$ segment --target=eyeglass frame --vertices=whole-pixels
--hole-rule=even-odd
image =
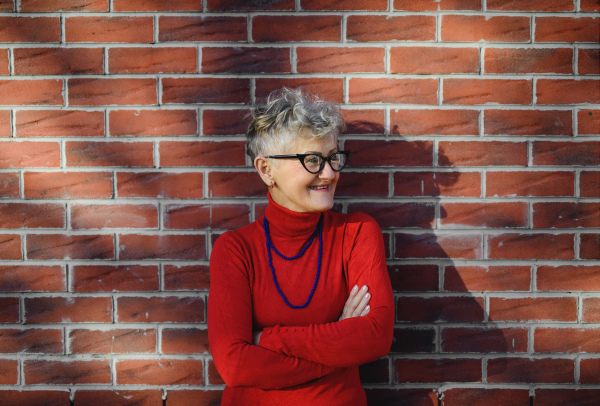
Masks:
[[[302,154],[284,155],[275,155],[265,156],[265,158],[282,159],[292,159],[296,158],[300,161],[302,165],[309,173],[313,174],[317,174],[321,172],[325,166],[325,163],[329,163],[329,164],[333,171],[338,172],[344,169],[349,158],[350,152],[346,150],[344,151],[337,151],[326,157],[322,156],[321,154],[315,153]],[[315,172],[310,171],[306,166],[304,162],[304,158],[311,155],[318,156],[321,160],[321,164],[319,170]],[[347,162],[339,169],[335,169],[331,163],[331,159],[337,154],[341,154],[345,156]]]

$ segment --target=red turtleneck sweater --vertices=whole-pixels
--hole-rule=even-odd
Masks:
[[[328,211],[323,213],[322,252],[321,273],[312,299],[306,308],[294,309],[286,305],[276,288],[269,264],[262,217],[244,228],[223,234],[215,243],[210,260],[211,287],[208,308],[209,343],[216,367],[227,384],[222,397],[222,405],[366,405],[366,398],[358,375],[358,365],[373,361],[387,354],[392,343],[394,318],[394,302],[386,265],[382,236],[379,226],[372,218],[362,213],[340,214]],[[269,204],[265,213],[269,225],[271,242],[281,254],[290,257],[298,254],[316,228],[320,213],[296,213],[276,204],[269,195]],[[292,305],[301,305],[305,303],[314,284],[317,271],[319,240],[318,235],[302,257],[290,261],[284,260],[272,251],[273,264],[280,288]],[[354,284],[369,286],[371,310],[367,316],[337,321]],[[262,330],[259,346],[252,344],[252,330]]]

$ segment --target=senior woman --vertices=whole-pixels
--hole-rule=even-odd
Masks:
[[[386,266],[383,239],[379,226],[372,218],[362,213],[342,214],[331,212],[336,185],[350,153],[338,149],[338,134],[345,124],[337,106],[320,100],[302,91],[284,88],[269,96],[266,106],[255,109],[247,134],[247,152],[268,189],[265,215],[242,229],[225,233],[215,242],[210,261],[211,286],[208,307],[209,344],[216,367],[226,384],[221,405],[366,405],[366,396],[360,382],[358,366],[388,354],[392,342],[394,318],[393,296]]]

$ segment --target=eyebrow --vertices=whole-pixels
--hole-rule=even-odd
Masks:
[[[326,154],[329,155],[330,155],[334,153],[339,151],[339,147],[336,147],[332,149]],[[303,154],[319,154],[320,156],[320,152],[316,151],[307,151]]]

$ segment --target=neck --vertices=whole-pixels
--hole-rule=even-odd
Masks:
[[[270,232],[272,236],[285,236],[290,237],[311,235],[314,231],[320,216],[321,212],[309,213],[301,213],[290,210],[282,206],[275,202],[269,192],[268,196],[269,204],[265,211],[265,215],[269,223]]]

